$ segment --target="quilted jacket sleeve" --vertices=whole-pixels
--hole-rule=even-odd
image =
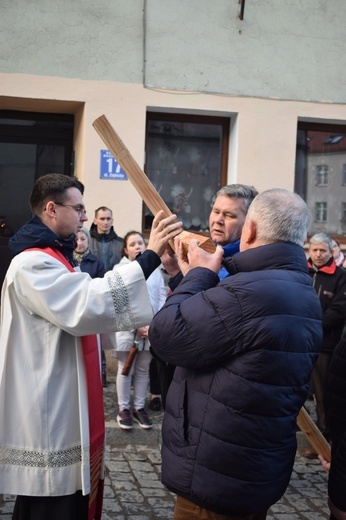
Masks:
[[[200,368],[222,363],[224,359],[230,355],[230,349],[233,343],[230,337],[229,326],[225,326],[225,319],[221,310],[230,306],[236,311],[231,315],[234,324],[232,337],[237,338],[240,334],[240,309],[233,292],[219,287],[214,290],[219,281],[218,275],[208,269],[202,268],[195,268],[190,271],[168,299],[166,303],[154,318],[151,324],[149,334],[151,346],[159,357],[170,364],[188,367]],[[203,339],[201,342],[201,329],[203,329]]]

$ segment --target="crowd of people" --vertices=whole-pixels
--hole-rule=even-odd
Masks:
[[[162,427],[162,481],[177,497],[173,520],[207,519],[222,520],[265,520],[269,508],[285,493],[292,471],[296,449],[296,417],[310,392],[315,400],[318,427],[332,447],[332,462],[319,458],[329,473],[329,504],[332,520],[346,520],[346,504],[344,496],[346,451],[345,430],[346,341],[343,332],[346,316],[346,263],[338,241],[321,232],[310,237],[308,259],[304,249],[312,216],[300,196],[279,188],[258,193],[254,187],[240,184],[227,185],[216,192],[209,217],[210,237],[215,245],[215,253],[204,252],[193,239],[187,253],[178,235],[183,227],[174,214],[166,218],[162,211],[155,216],[147,243],[140,231],[130,229],[122,239],[114,230],[113,211],[104,205],[96,209],[90,228],[83,201],[84,185],[77,179],[54,173],[37,179],[29,199],[33,217],[10,238],[9,247],[14,257],[6,275],[1,296],[0,365],[0,492],[16,495],[13,520],[43,519],[98,520],[102,513],[104,428],[102,384],[107,385],[106,349],[111,349],[117,360],[116,395],[118,426],[125,430],[133,429],[133,421],[146,431],[154,425],[146,407],[147,392],[151,393],[150,409],[165,409]],[[311,449],[305,453],[310,459],[319,455]],[[170,277],[166,286],[162,270]]]

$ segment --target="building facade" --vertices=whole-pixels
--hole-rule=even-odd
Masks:
[[[187,229],[207,231],[207,217],[213,193],[223,184],[237,182],[254,185],[259,191],[275,187],[298,191],[306,198],[313,215],[312,232],[325,231],[342,238],[346,230],[346,149],[342,146],[346,135],[346,70],[345,35],[346,3],[342,0],[292,0],[285,2],[274,0],[124,0],[59,0],[3,0],[0,4],[0,215],[5,215],[9,226],[15,231],[30,215],[27,201],[34,180],[40,175],[57,170],[76,175],[85,185],[85,202],[91,224],[95,208],[105,204],[114,210],[114,228],[121,237],[130,229],[150,229],[150,216],[136,191],[107,153],[107,148],[93,127],[94,120],[104,114],[172,210],[180,212]]]

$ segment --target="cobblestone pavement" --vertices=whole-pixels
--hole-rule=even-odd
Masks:
[[[110,374],[108,386],[104,392],[107,434],[105,491],[102,520],[147,520],[172,519],[175,497],[160,483],[160,429],[162,417],[162,412],[151,412],[154,428],[145,431],[135,424],[133,431],[124,431],[119,428],[116,421],[115,386],[114,376]],[[270,509],[266,520],[327,520],[329,516],[326,500],[327,494],[327,475],[318,461],[305,459],[302,454],[307,446],[304,436],[298,432],[298,448],[294,468],[289,486],[281,500]],[[15,497],[4,495],[4,501],[0,506],[0,520],[10,520]]]

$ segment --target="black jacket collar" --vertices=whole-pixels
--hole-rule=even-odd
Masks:
[[[66,239],[62,239],[59,237],[42,222],[37,216],[34,216],[25,224],[19,230],[9,241],[9,248],[14,256],[29,248],[38,248],[49,247],[60,250],[68,259],[71,263],[73,259],[73,252],[75,248],[75,235],[73,234]]]

